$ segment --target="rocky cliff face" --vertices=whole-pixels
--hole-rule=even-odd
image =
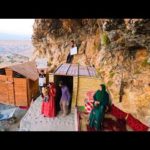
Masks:
[[[107,86],[112,98],[113,102],[119,107],[125,111],[130,113],[143,122],[150,125],[150,57],[150,19],[36,19],[33,27],[34,33],[32,39],[33,44],[35,48],[34,54],[32,59],[39,57],[47,57],[49,61],[49,70],[52,71],[61,63],[64,63],[69,52],[69,45],[68,45],[71,40],[75,40],[76,44],[78,48],[78,54],[74,56],[73,63],[79,63],[83,65],[94,65],[98,72],[101,76]]]

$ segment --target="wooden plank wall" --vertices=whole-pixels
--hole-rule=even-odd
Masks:
[[[16,106],[28,106],[28,102],[27,87],[28,89],[27,83],[27,79],[18,78],[14,78],[14,82],[15,96]]]
[[[13,105],[15,104],[15,100],[14,87],[13,72],[10,68],[5,68],[6,75],[7,81],[6,83],[8,91],[8,102],[6,103]]]
[[[27,106],[29,106],[31,101],[32,95],[32,91],[31,93],[32,89],[31,83],[29,79],[27,79]],[[31,89],[30,87],[31,85]]]
[[[8,87],[8,92],[9,102],[8,103],[12,105],[16,104],[15,103],[15,97],[14,84],[14,79],[11,77],[7,77],[7,83],[6,83]]]
[[[0,75],[0,103],[8,104],[9,102],[8,91],[8,87],[6,83],[7,81],[7,77],[4,75]]]
[[[49,74],[49,82],[54,82],[54,74]]]
[[[28,89],[27,87],[28,93],[28,107],[30,104],[33,96],[33,98],[36,98],[38,95],[38,89],[39,91],[38,86],[38,80],[34,81],[33,81],[29,79],[27,79],[27,83]]]
[[[78,96],[78,100],[77,105],[79,106],[83,106],[85,105],[84,100],[85,100],[86,92],[91,91],[95,91],[99,88],[99,84],[103,83],[102,82],[101,79],[97,78],[89,77],[79,77],[79,87],[78,91],[79,89]]]
[[[6,76],[10,76],[13,77],[13,71],[9,68],[5,68]]]
[[[72,106],[71,104],[72,108],[74,108],[76,104],[77,90],[78,77],[73,77],[73,91],[72,102]]]

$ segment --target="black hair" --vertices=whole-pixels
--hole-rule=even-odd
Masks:
[[[48,82],[48,85],[53,85],[55,83],[51,82]]]
[[[102,88],[102,90],[106,91],[106,86],[104,84],[100,84],[100,85]]]
[[[59,82],[60,85],[64,85],[64,82],[62,81]]]
[[[48,84],[44,83],[43,87],[47,87],[47,85]]]
[[[73,43],[72,47],[76,46],[75,45],[75,41],[73,40],[70,41]]]

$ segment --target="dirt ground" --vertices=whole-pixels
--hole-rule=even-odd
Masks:
[[[38,97],[31,105],[27,113],[26,114],[22,119],[20,123],[20,127],[19,131],[75,131],[75,118],[74,111],[71,112],[65,117],[62,116],[62,112],[59,112],[56,117],[52,118],[44,117],[41,113],[41,109],[42,101],[41,97]]]

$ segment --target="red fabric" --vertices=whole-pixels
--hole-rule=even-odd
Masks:
[[[91,128],[88,124],[87,126],[87,131],[96,131],[95,128]]]
[[[111,108],[110,113],[111,114],[117,118],[120,119],[125,119],[125,118],[127,115],[128,114],[124,112],[112,104]]]
[[[103,124],[102,131],[127,131],[126,128],[126,124],[125,120],[119,120],[115,121],[110,118],[105,118]],[[88,124],[87,126],[87,131],[97,131],[93,128],[91,128]]]
[[[112,105],[110,114],[116,117],[116,121],[111,119],[112,118],[104,118],[103,125],[103,129],[101,130],[106,131],[127,131],[126,124],[130,126],[134,131],[146,131],[150,128],[149,127],[145,125],[138,120],[134,118],[131,114],[128,115],[127,120],[125,119],[127,115],[128,114],[124,112],[119,109],[113,105]],[[95,131],[95,129],[91,128],[87,125],[87,131]],[[86,112],[82,112],[82,113],[89,114]],[[81,112],[78,112],[79,114],[80,116],[81,114]],[[79,118],[82,120],[82,117]]]
[[[86,94],[87,99],[89,100],[93,100],[94,91],[88,91]]]
[[[19,106],[20,109],[26,109],[24,110],[28,109],[28,106]]]
[[[143,123],[136,119],[130,114],[129,113],[127,120],[127,124],[135,131],[147,131],[149,127],[143,124]]]
[[[55,117],[56,115],[55,102],[56,90],[54,86],[51,86],[50,90],[49,88],[49,101],[48,102],[44,102],[43,100],[42,105],[41,113],[45,116],[48,117]]]
[[[50,82],[51,88],[56,89],[56,87],[54,83],[52,82]]]
[[[94,98],[93,100],[94,91],[89,91],[86,93],[86,97],[87,103],[85,105],[85,109],[87,113],[90,113],[93,108],[93,104]]]

